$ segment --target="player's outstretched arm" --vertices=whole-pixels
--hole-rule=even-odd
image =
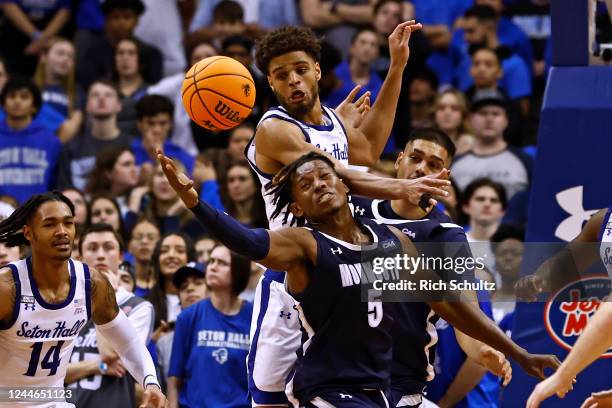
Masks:
[[[308,231],[300,228],[286,228],[276,231],[270,231],[261,228],[253,229],[246,227],[232,217],[214,208],[207,203],[199,200],[198,193],[193,187],[194,182],[188,178],[185,174],[177,169],[172,160],[158,150],[158,157],[165,175],[171,186],[177,193],[187,208],[191,210],[202,224],[207,228],[211,235],[232,250],[252,260],[258,261],[267,267],[278,270],[289,271],[299,263],[303,263],[312,252],[317,250],[314,239]]]
[[[609,348],[612,344],[612,333],[609,328],[612,327],[612,303],[608,302],[603,302],[570,352],[558,370],[550,377],[536,386],[527,403],[527,408],[535,408],[539,406],[540,402],[556,393],[561,399],[572,388],[573,380],[577,374],[581,372],[586,366],[590,364]]]
[[[517,297],[522,300],[535,301],[538,295],[544,291],[555,291],[580,277],[580,272],[587,269],[599,259],[598,246],[593,245],[597,240],[607,209],[602,209],[589,219],[579,235],[557,254],[546,261],[532,274],[519,279],[515,286]]]
[[[393,126],[401,85],[403,72],[409,58],[410,50],[408,45],[412,32],[423,28],[420,23],[411,20],[399,24],[391,34],[388,40],[391,60],[389,70],[374,104],[371,110],[363,120],[359,128],[346,127],[349,138],[349,147],[350,153],[349,160],[351,164],[371,166],[378,161],[391,132]]]
[[[93,268],[90,268],[91,280],[91,292],[92,316],[98,334],[104,338],[120,356],[126,368],[138,383],[143,385],[145,391],[139,408],[146,408],[150,407],[163,408],[166,403],[166,399],[162,392],[157,378],[154,364],[145,344],[124,313],[118,309],[114,289],[105,276]]]

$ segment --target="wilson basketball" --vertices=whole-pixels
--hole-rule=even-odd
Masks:
[[[255,85],[252,77],[247,68],[236,60],[223,56],[214,56],[202,60],[193,65],[186,74],[182,87],[182,98],[184,106],[191,119],[199,125],[213,131],[230,129],[241,123],[251,112],[255,102]]]

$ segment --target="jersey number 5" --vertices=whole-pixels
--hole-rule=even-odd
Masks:
[[[60,364],[60,351],[65,341],[58,341],[56,344],[51,346],[45,355],[41,363],[41,368],[43,369],[50,370],[48,376],[55,375]],[[27,372],[23,375],[30,376],[35,376],[38,368],[41,353],[44,342],[38,342],[31,345],[32,352]]]
[[[378,299],[380,299],[380,291],[374,290],[368,290],[368,299],[370,300],[368,303],[368,320],[369,326],[374,328],[378,326],[382,320],[383,316],[383,309],[382,302]]]

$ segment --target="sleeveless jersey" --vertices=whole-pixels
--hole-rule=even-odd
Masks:
[[[600,248],[600,256],[604,266],[607,272],[612,280],[612,207],[607,209],[599,234]]]
[[[109,407],[135,407],[134,380],[128,373],[122,378],[97,374],[80,379],[70,385],[74,392],[72,402],[78,407],[98,408]],[[87,360],[100,358],[97,346],[95,325],[91,319],[81,331],[75,341],[74,349],[70,360],[74,363]],[[149,302],[137,296],[131,296],[118,305],[120,309],[128,316],[140,306],[146,306]]]
[[[435,325],[439,318],[427,304],[422,302],[403,302],[396,305],[395,316],[395,324],[393,328],[393,362],[391,368],[393,387],[401,389],[403,395],[411,395],[421,393],[427,382],[433,380],[435,374],[433,365],[435,358],[435,346],[438,340],[438,336]],[[373,200],[361,197],[351,197],[354,214],[363,215],[385,224],[395,226],[413,241],[416,247],[423,250],[429,256],[471,256],[467,254],[456,253],[457,247],[468,252],[469,248],[463,228],[451,222],[450,218],[436,207],[425,218],[417,220],[406,220],[394,212],[389,200]],[[419,243],[436,243],[441,245],[430,244],[420,248]],[[466,245],[453,244],[462,242]],[[445,248],[447,242],[449,246]]]
[[[63,302],[56,304],[49,304],[43,299],[36,286],[33,276],[31,257],[8,264],[12,271],[16,287],[16,295],[12,319],[0,328],[0,387],[63,387],[67,367],[76,337],[89,320],[91,315],[91,287],[88,265],[69,258],[70,287],[69,294]],[[47,406],[48,404],[33,405],[27,406]]]
[[[259,122],[258,127],[263,121],[273,118],[286,121],[295,125],[302,131],[305,141],[328,153],[335,159],[348,166],[348,142],[346,130],[338,117],[331,108],[322,106],[324,119],[330,124],[321,126],[303,123],[292,117],[289,114],[285,109],[279,106],[268,110],[263,116]],[[272,196],[267,194],[265,187],[272,179],[275,174],[270,174],[263,171],[257,166],[256,155],[255,135],[245,149],[245,154],[251,167],[255,170],[262,186],[262,195],[264,199],[270,230],[280,229],[283,225],[284,212],[274,219],[271,219],[271,215],[275,207],[272,203]],[[290,224],[292,217],[289,213],[288,223]]]
[[[286,389],[290,401],[295,405],[298,401],[302,406],[322,393],[329,391],[354,391],[366,389],[387,390],[390,380],[389,367],[392,355],[391,327],[394,304],[378,300],[374,291],[365,294],[372,302],[362,301],[362,285],[370,283],[382,276],[382,280],[399,280],[399,273],[395,269],[387,270],[380,275],[375,275],[372,268],[372,260],[377,257],[392,257],[402,252],[401,243],[388,227],[367,219],[357,219],[373,238],[373,243],[364,246],[354,245],[337,239],[316,230],[310,230],[317,243],[317,261],[308,270],[309,284],[301,293],[293,295],[299,303],[295,306],[298,311],[302,329],[302,344],[297,353],[297,360]]]

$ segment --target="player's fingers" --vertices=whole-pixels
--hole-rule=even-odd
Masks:
[[[443,189],[431,186],[424,185],[419,188],[418,187],[418,191],[421,195],[428,194],[432,196],[444,197],[448,196],[448,192]]]
[[[410,25],[415,24],[415,20],[408,20],[397,25],[393,32],[391,33],[390,37],[399,37],[402,33],[404,29],[404,27],[406,27]]]
[[[360,85],[356,85],[347,96],[342,103],[347,102],[349,103],[353,101],[361,89],[363,87]]]
[[[140,403],[139,408],[146,408],[148,407],[151,395],[150,391],[146,390],[145,390],[142,396],[141,405]]]
[[[593,395],[589,397],[588,397],[581,406],[580,408],[593,408],[597,406],[597,402]]]
[[[555,370],[561,365],[561,361],[559,359],[556,355],[552,355],[551,358],[551,363],[550,367],[554,368]]]
[[[355,101],[355,105],[359,107],[363,106],[367,98],[368,100],[371,95],[371,93],[372,92],[368,91],[364,93]]]

